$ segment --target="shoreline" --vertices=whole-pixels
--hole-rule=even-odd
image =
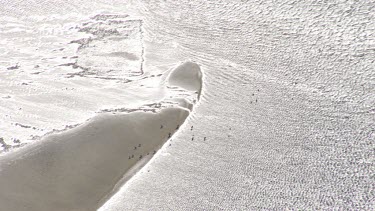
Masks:
[[[188,100],[182,101],[177,95],[171,107],[161,108],[157,113],[136,111],[131,113],[121,114],[102,113],[98,115],[81,125],[57,134],[51,134],[34,143],[30,143],[19,149],[5,154],[0,157],[0,185],[2,189],[0,196],[0,203],[6,210],[77,210],[96,209],[103,205],[113,194],[144,166],[184,123],[193,108]],[[169,84],[199,94],[202,86],[202,74],[198,65],[191,62],[185,62],[173,70],[168,77]],[[185,78],[189,78],[194,85],[187,87]],[[184,80],[181,80],[181,74],[187,74],[183,76]]]

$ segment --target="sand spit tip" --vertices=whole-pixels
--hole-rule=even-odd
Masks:
[[[0,194],[0,203],[3,210],[27,210],[31,211],[42,210],[95,210],[103,204],[121,185],[150,160],[157,151],[173,134],[184,122],[190,113],[190,109],[182,106],[187,104],[179,104],[179,106],[162,108],[155,113],[138,111],[124,114],[101,113],[83,124],[71,129],[55,134],[50,134],[37,143],[31,143],[16,151],[8,153],[0,158],[0,186],[2,190]],[[202,87],[202,73],[198,64],[191,62],[184,62],[170,73],[168,81],[170,85],[180,87],[188,91],[198,92],[195,96],[199,98]]]

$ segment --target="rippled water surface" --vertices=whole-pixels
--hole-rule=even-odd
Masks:
[[[375,4],[370,1],[224,1],[154,1],[117,2],[69,3],[47,1],[39,5],[13,1],[3,8],[3,15],[23,16],[22,10],[13,11],[12,5],[35,15],[49,13],[59,14],[50,23],[44,19],[30,20],[39,27],[29,26],[28,19],[2,19],[1,39],[0,102],[7,102],[1,108],[1,129],[5,128],[5,140],[10,146],[18,136],[10,130],[16,122],[28,126],[21,121],[40,121],[36,118],[20,116],[20,120],[9,120],[9,113],[20,114],[22,106],[32,95],[16,95],[29,87],[31,93],[47,92],[75,100],[83,95],[88,102],[102,101],[109,103],[94,104],[87,113],[87,106],[61,102],[58,108],[71,109],[74,121],[70,122],[57,114],[51,119],[60,127],[50,127],[51,130],[82,122],[102,109],[124,108],[127,102],[135,107],[145,103],[158,101],[165,96],[159,82],[139,77],[144,70],[144,76],[156,77],[182,61],[191,60],[201,65],[204,75],[204,85],[201,99],[185,126],[176,135],[172,142],[103,206],[102,210],[240,210],[295,208],[300,209],[374,209],[374,195],[375,91],[375,16]],[[63,32],[44,37],[42,25]],[[67,82],[73,88],[82,88],[80,93],[64,89]],[[79,38],[84,43],[66,44]],[[117,14],[125,17],[109,17],[102,14]],[[84,38],[89,35],[95,38],[88,43]],[[115,23],[120,19],[129,21],[125,23]],[[34,42],[39,42],[38,51],[34,47]],[[37,37],[36,27],[42,35]],[[78,45],[88,45],[79,50]],[[44,74],[42,82],[37,79]],[[96,25],[102,21],[105,16],[104,24]],[[124,31],[115,31],[121,26]],[[58,26],[56,19],[63,22]],[[10,94],[7,87],[13,87]],[[32,86],[39,83],[44,86]]]
[[[167,1],[154,1],[149,3],[138,2],[137,6],[144,19],[147,37],[155,42],[175,43],[173,50],[177,58],[190,58],[201,64],[206,73],[203,100],[189,121],[189,126],[183,129],[170,149],[165,149],[169,156],[157,157],[151,163],[104,206],[102,210],[145,209],[152,207],[157,209],[186,210],[198,209],[213,210],[244,210],[294,208],[305,209],[347,208],[356,209],[374,209],[374,180],[371,176],[374,172],[374,101],[375,97],[374,44],[374,4],[369,1],[303,1],[299,2],[277,1],[218,1],[214,2],[198,1],[171,2]]]

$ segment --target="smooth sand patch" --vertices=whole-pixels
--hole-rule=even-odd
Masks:
[[[27,146],[11,155],[1,158],[0,187],[0,199],[1,209],[10,210],[94,210],[105,196],[110,192],[127,171],[142,158],[148,155],[152,155],[168,138],[169,134],[174,132],[179,124],[180,126],[189,114],[187,110],[180,108],[167,108],[156,114],[152,113],[137,112],[123,115],[102,115],[95,118],[87,124],[83,125],[65,133],[51,136],[38,144]]]

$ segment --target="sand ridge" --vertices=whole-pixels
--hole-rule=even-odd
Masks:
[[[70,130],[57,134],[53,134],[46,137],[42,141],[28,145],[20,149],[2,156],[0,160],[0,186],[2,190],[0,194],[0,203],[3,209],[10,210],[92,210],[97,208],[120,186],[150,159],[163,144],[178,130],[190,113],[189,109],[180,106],[189,104],[179,103],[178,105],[162,108],[156,112],[136,111],[128,114],[114,113],[103,113],[93,118],[86,123]],[[199,66],[191,62],[186,62],[176,68],[178,72],[171,71],[171,75],[176,76],[180,73],[185,74],[192,70],[192,75],[202,75]],[[176,87],[187,82],[174,79],[170,86]],[[201,77],[192,77],[191,82],[197,84],[197,78],[201,81]],[[191,90],[197,94],[198,90]]]

